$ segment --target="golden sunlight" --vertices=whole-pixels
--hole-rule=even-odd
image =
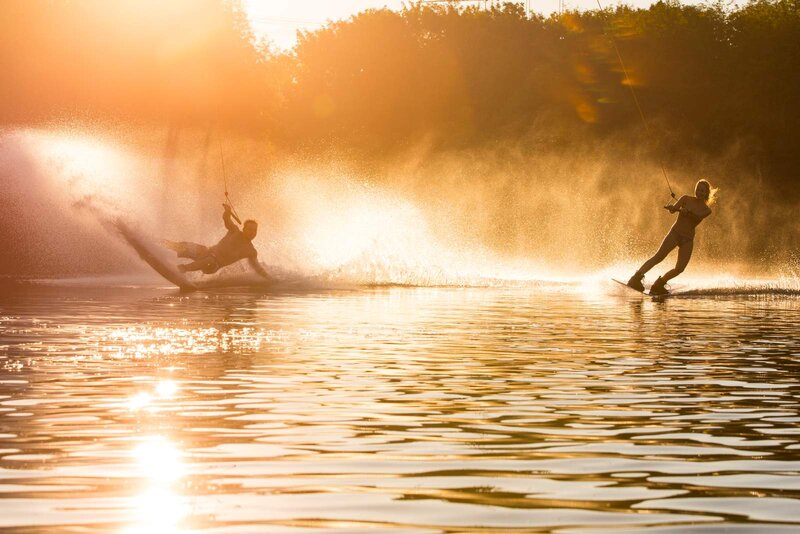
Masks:
[[[243,4],[256,37],[265,39],[280,49],[290,49],[296,42],[297,32],[310,31],[320,28],[329,20],[346,19],[358,12],[368,9],[378,9],[384,7],[399,9],[403,4],[402,0],[338,0],[334,2],[327,0],[295,0],[291,2],[277,2],[270,0],[244,0]]]
[[[93,194],[101,188],[111,185],[119,185],[120,169],[125,168],[129,163],[117,148],[108,143],[86,135],[58,132],[50,132],[35,130],[27,130],[19,134],[29,150],[46,168],[42,169],[49,175],[65,177],[68,182],[68,186],[74,196]]]
[[[174,381],[170,380],[162,380],[157,384],[156,388],[156,392],[159,397],[165,398],[169,398],[174,397],[178,389],[177,385]]]
[[[132,453],[137,462],[139,475],[148,481],[142,492],[133,498],[132,503],[134,511],[134,523],[123,530],[123,534],[134,534],[156,532],[170,534],[176,534],[183,531],[180,527],[181,521],[189,514],[190,510],[186,502],[186,498],[175,492],[172,486],[183,476],[185,468],[181,460],[182,453],[168,440],[162,436],[151,436],[137,446]]]
[[[128,402],[128,409],[131,411],[137,411],[141,409],[145,408],[149,406],[152,400],[152,397],[149,393],[141,392],[132,397]]]
[[[178,448],[163,436],[153,436],[140,443],[132,452],[139,466],[139,470],[143,477],[162,482],[174,482],[184,474],[184,466],[181,460],[182,455]]]
[[[254,33],[259,38],[266,40],[279,49],[286,50],[291,48],[296,44],[297,32],[312,31],[321,28],[327,21],[345,20],[355,14],[365,10],[386,8],[398,10],[408,3],[401,0],[339,0],[335,1],[325,0],[294,0],[290,2],[278,2],[271,0],[244,0],[243,5]],[[545,15],[562,10],[563,5],[561,0],[547,0],[534,5],[528,1],[523,4],[529,9]],[[579,0],[570,4],[570,9],[593,9],[596,4],[591,0]],[[486,5],[486,1],[461,2],[465,5]],[[632,0],[629,5],[645,5],[647,0]]]
[[[0,0],[0,532],[109,531],[119,534],[405,532],[505,532],[733,530],[800,530],[800,266],[800,87],[800,0],[625,0],[292,0]]]
[[[39,147],[49,156],[70,164],[82,169],[96,169],[102,167],[109,167],[116,163],[114,155],[110,147],[102,145],[96,141],[80,135],[44,133],[38,133]]]
[[[157,487],[149,489],[135,497],[133,501],[135,524],[122,531],[122,534],[148,534],[156,532],[163,534],[177,534],[186,530],[180,528],[180,522],[189,514],[190,510],[185,498],[166,488]]]

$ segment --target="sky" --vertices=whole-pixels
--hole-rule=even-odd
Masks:
[[[391,9],[400,9],[409,0],[243,0],[247,13],[256,36],[269,40],[272,44],[281,49],[289,49],[294,45],[297,30],[313,30],[319,28],[329,20],[345,19],[365,9],[387,7]],[[521,0],[520,4],[526,3],[529,9],[547,15],[559,11],[559,1],[563,2],[566,9],[597,9],[597,0]],[[651,0],[628,0],[622,3],[638,7],[645,7],[651,4]],[[621,3],[617,0],[600,0],[604,8]],[[695,0],[684,0],[683,3],[690,4],[701,3]],[[484,1],[476,1],[472,4],[484,4]]]
[[[383,8],[400,9],[404,5],[404,0],[242,0],[252,27],[257,36],[268,40],[281,49],[290,49],[295,43],[297,30],[314,30],[324,25],[327,21],[345,19],[356,13],[372,8]]]

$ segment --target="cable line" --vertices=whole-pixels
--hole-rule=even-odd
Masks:
[[[241,224],[241,221],[230,199],[228,188],[227,178],[222,145],[221,140],[218,140],[218,142],[220,153],[221,164],[224,186],[225,204],[230,208],[231,214],[234,219],[237,223]]]
[[[631,92],[632,97],[644,127],[646,133],[649,137],[653,137],[652,133],[640,103],[629,75],[620,51],[617,45],[616,41],[612,35],[604,31],[612,44],[625,77],[625,82],[628,86]],[[664,165],[663,160],[659,157],[659,164],[672,198],[677,198],[673,190]],[[596,0],[600,11],[603,12],[604,10],[599,0]]]

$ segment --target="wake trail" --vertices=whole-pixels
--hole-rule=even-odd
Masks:
[[[789,287],[782,287],[778,285],[767,284],[763,286],[752,286],[748,285],[725,287],[704,288],[690,289],[671,293],[671,296],[678,297],[758,297],[765,296],[788,297],[800,296],[800,289]]]
[[[320,290],[333,289],[398,288],[477,288],[522,289],[559,293],[586,293],[587,285],[606,293],[610,290],[595,280],[602,275],[549,278],[536,276],[531,272],[515,274],[524,276],[504,276],[505,272],[490,274],[491,266],[483,265],[483,273],[464,269],[448,269],[443,266],[406,261],[401,257],[382,258],[378,262],[367,249],[362,255],[335,268],[308,274],[284,269],[277,265],[262,264],[270,275],[268,281],[240,264],[231,265],[212,275],[185,274],[178,271],[176,259],[173,252],[160,245],[160,241],[148,235],[133,221],[103,199],[87,195],[73,203],[74,207],[89,213],[107,230],[130,246],[141,260],[163,278],[184,291],[231,288]],[[708,279],[682,281],[673,288],[669,297],[698,298],[749,297],[800,297],[800,280],[793,276],[770,280],[734,280],[716,281]]]

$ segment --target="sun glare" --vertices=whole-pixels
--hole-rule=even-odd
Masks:
[[[161,380],[156,387],[156,392],[159,397],[165,398],[169,398],[174,397],[178,389],[177,385],[174,381],[170,380]]]
[[[137,411],[144,408],[150,406],[152,400],[152,396],[147,393],[143,392],[137,394],[131,398],[128,402],[128,409],[131,411]]]
[[[181,460],[182,454],[176,446],[163,436],[151,436],[135,447],[132,453],[138,467],[139,476],[145,480],[145,489],[131,500],[134,512],[133,524],[123,530],[123,534],[146,533],[156,532],[170,534],[181,532],[180,523],[189,513],[189,508],[186,503],[186,499],[174,490],[175,483],[184,475],[185,467]]]
[[[186,530],[180,528],[180,523],[190,512],[185,498],[167,488],[157,487],[148,490],[136,496],[133,501],[135,524],[123,530],[121,534],[150,534],[154,533],[167,534],[177,534]]]
[[[321,27],[328,21],[345,19],[363,10],[387,7],[398,9],[403,5],[402,0],[338,0],[334,2],[327,0],[295,0],[291,2],[276,2],[272,0],[245,0],[243,4],[245,8],[252,28],[257,37],[267,40],[280,49],[289,49],[296,45],[297,31],[312,31]]]
[[[174,482],[183,475],[184,469],[181,459],[181,453],[178,448],[165,438],[161,436],[155,436],[149,438],[138,445],[134,450],[133,454],[137,461],[141,475],[146,478],[161,482]]]

